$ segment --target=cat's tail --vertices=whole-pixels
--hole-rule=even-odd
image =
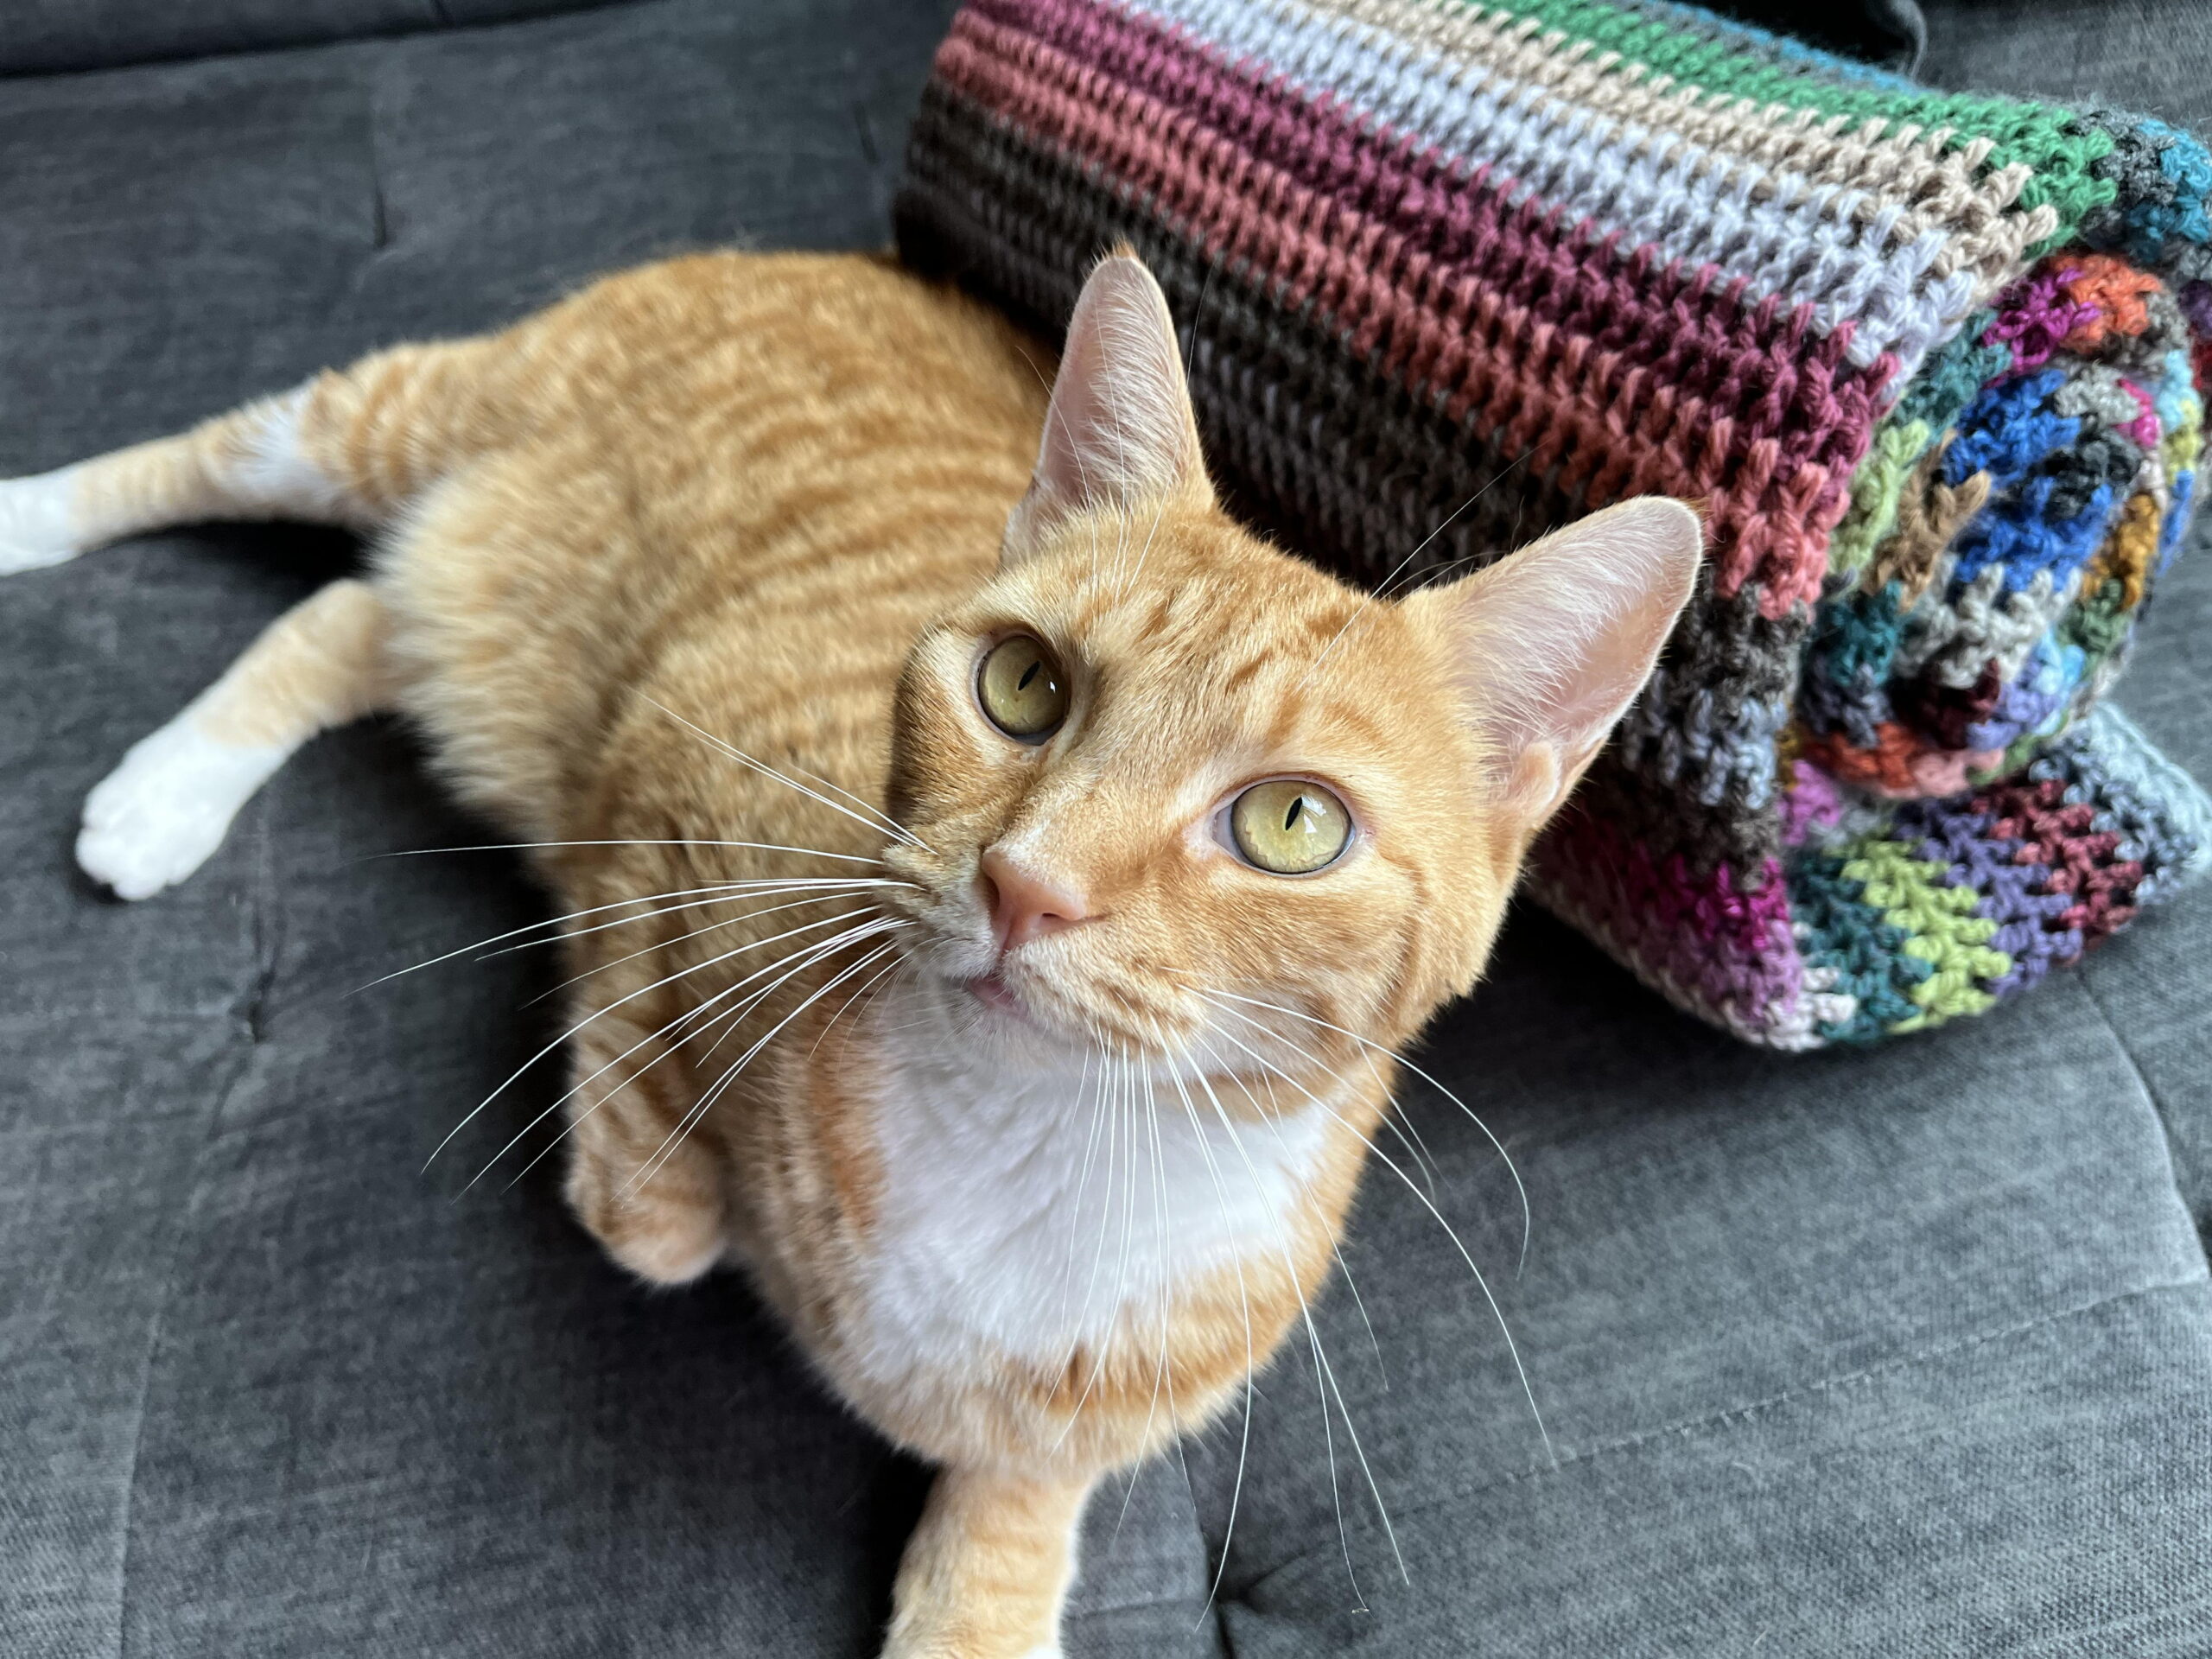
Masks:
[[[129,536],[175,524],[218,519],[296,519],[370,530],[386,523],[434,479],[492,442],[480,381],[490,340],[395,347],[211,419],[183,434],[147,442],[40,474],[0,481],[0,575],[52,564]]]

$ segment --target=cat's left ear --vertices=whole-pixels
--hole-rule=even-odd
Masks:
[[[1156,512],[1161,504],[1203,509],[1213,505],[1171,314],[1157,280],[1135,255],[1122,250],[1107,257],[1090,273],[1074,308],[1030,487],[1010,517],[1002,547],[1002,564],[1013,564],[1038,549],[1058,524],[1082,508]]]
[[[1699,515],[1680,500],[1652,496],[1633,499],[1585,518],[1465,579],[1416,592],[1402,601],[1406,613],[1435,639],[1484,756],[1485,792],[1531,835],[1562,802],[1643,687],[1694,586],[1703,545]]]

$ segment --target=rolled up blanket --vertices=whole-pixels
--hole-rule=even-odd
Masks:
[[[1154,266],[1187,333],[1203,436],[1234,506],[1298,550],[1378,587],[1460,569],[1623,496],[1659,491],[1705,504],[1707,577],[1646,694],[1533,860],[1532,890],[1680,1004],[1756,1042],[1800,1048],[1915,1029],[1986,1007],[2082,951],[2212,860],[2212,808],[2115,713],[2094,709],[2187,522],[2202,425],[2199,385],[2212,334],[2212,156],[2191,137],[2142,117],[1942,92],[1662,0],[969,0],[936,60],[897,210],[902,252],[1057,332],[1091,257],[1125,238]]]

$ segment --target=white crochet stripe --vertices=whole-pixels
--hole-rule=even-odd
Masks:
[[[1641,123],[1618,120],[1500,73],[1486,62],[1444,60],[1371,25],[1325,17],[1294,0],[1254,7],[1246,0],[1129,0],[1129,10],[1185,29],[1232,58],[1258,59],[1312,91],[1332,93],[1359,112],[1421,137],[1456,162],[1484,162],[1514,181],[1512,200],[1534,195],[1694,267],[1710,264],[1745,280],[1752,295],[1811,307],[1815,329],[1826,335],[1849,321],[1857,326],[1845,354],[1860,367],[1892,351],[1909,376],[1928,350],[1953,334],[1981,296],[1972,271],[1930,277],[1948,238],[1932,227],[1885,254],[1906,209],[1860,190],[1816,183],[1802,174],[1756,165]]]
[[[1954,130],[1867,118],[1858,122],[1808,107],[1758,103],[1652,73],[1649,67],[1501,10],[1485,10],[1460,0],[1303,0],[1309,10],[1365,22],[1452,63],[1473,62],[1595,111],[1668,132],[1774,172],[1796,172],[1815,181],[1872,194],[1860,207],[1902,207],[1897,240],[1939,228],[1990,293],[2016,273],[2028,244],[2056,226],[2054,210],[2007,213],[2033,172],[2023,162],[1980,172],[1994,144],[1980,137],[1953,146]],[[1940,278],[1958,267],[1948,251],[1930,269]]]

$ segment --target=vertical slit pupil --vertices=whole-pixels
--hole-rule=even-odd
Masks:
[[[1287,813],[1283,825],[1284,830],[1287,831],[1293,829],[1306,810],[1306,799],[1302,794],[1294,798]]]
[[[1042,662],[1040,658],[1033,661],[1028,668],[1020,677],[1015,690],[1026,691],[1042,667]]]

